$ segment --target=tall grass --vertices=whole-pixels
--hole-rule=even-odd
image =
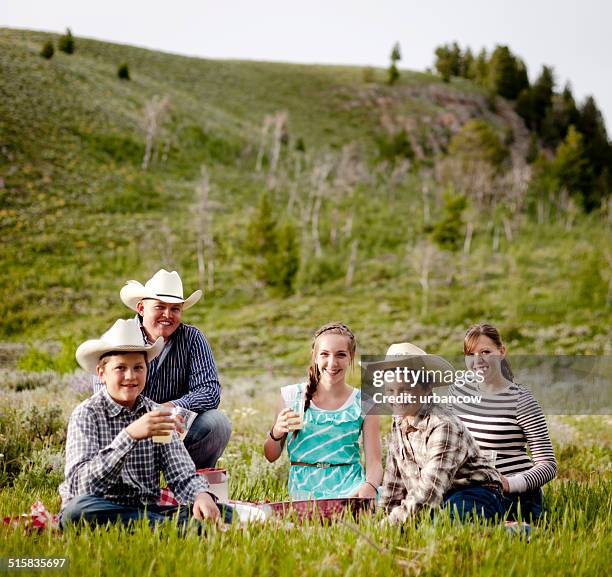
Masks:
[[[223,575],[454,575],[463,576],[520,575],[566,575],[593,576],[606,574],[611,543],[612,473],[610,466],[612,442],[606,416],[556,417],[550,423],[559,464],[559,476],[545,487],[546,516],[533,528],[530,541],[497,525],[453,525],[447,517],[409,522],[403,529],[381,525],[381,513],[323,523],[308,521],[299,525],[295,519],[276,519],[265,524],[233,525],[222,530],[210,526],[200,537],[194,531],[183,536],[170,524],[151,531],[144,522],[129,529],[113,526],[54,534],[50,532],[28,533],[19,528],[0,527],[0,556],[60,556],[69,559],[68,575],[186,575],[208,573]],[[232,420],[234,433],[220,463],[230,471],[230,497],[250,501],[274,501],[287,498],[287,457],[271,464],[264,460],[261,448],[271,422],[273,406],[280,385],[298,378],[296,374],[286,377],[252,374],[233,379],[225,391],[222,407]],[[37,453],[24,445],[24,451],[33,451],[22,461],[23,471],[0,489],[0,514],[9,516],[28,511],[33,501],[41,500],[51,512],[59,511],[58,478],[30,466]],[[21,390],[5,389],[17,414],[13,416],[13,434],[27,429],[29,406],[52,402],[65,416],[82,395],[78,376],[52,375],[47,386]],[[49,437],[48,451],[63,451],[63,441]],[[597,434],[597,443],[582,430],[587,426]],[[389,423],[383,420],[383,430],[387,432]],[[65,395],[56,393],[61,385]],[[0,408],[6,415],[7,405]]]

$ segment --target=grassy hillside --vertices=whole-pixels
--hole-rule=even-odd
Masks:
[[[308,335],[318,324],[339,317],[355,328],[362,352],[382,352],[389,342],[409,339],[428,349],[457,353],[466,325],[485,318],[499,324],[516,352],[610,353],[610,268],[605,255],[610,243],[610,221],[605,216],[560,212],[550,203],[537,218],[506,203],[484,212],[471,202],[466,212],[475,228],[469,253],[444,251],[430,242],[431,227],[440,219],[445,187],[437,177],[438,163],[451,136],[470,118],[484,119],[509,140],[515,161],[526,144],[520,122],[501,100],[495,108],[477,88],[464,80],[445,85],[432,76],[404,71],[398,86],[386,86],[384,70],[196,59],[77,38],[77,50],[72,56],[57,52],[49,62],[38,55],[43,42],[54,35],[0,29],[0,265],[0,298],[5,305],[0,339],[53,347],[65,338],[68,351],[79,339],[98,334],[116,318],[130,313],[118,300],[118,290],[129,277],[143,281],[162,266],[180,270],[188,291],[199,285],[196,253],[198,185],[202,165],[209,172],[215,248],[215,288],[184,319],[205,329],[224,370],[300,366],[306,360]],[[291,218],[299,230],[301,262],[295,294],[283,298],[254,281],[253,260],[245,252],[246,229],[262,190],[269,190],[277,219]],[[169,97],[170,108],[148,171],[141,168],[145,147],[144,109],[155,98]],[[397,127],[406,131],[417,154],[412,163],[383,153]],[[265,118],[283,111],[288,113],[275,169],[273,127],[261,145]],[[318,198],[320,214],[317,226],[320,254],[313,244],[312,212]],[[115,71],[122,62],[128,63],[132,80],[119,81]],[[354,241],[358,241],[350,286],[346,281]]]

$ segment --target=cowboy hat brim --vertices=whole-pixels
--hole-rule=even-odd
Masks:
[[[183,303],[183,310],[186,310],[198,302],[202,296],[202,291],[198,289],[191,294],[186,300],[176,296],[160,294],[155,293],[137,281],[127,281],[129,282],[121,288],[120,297],[123,303],[131,309],[137,312],[137,303],[144,299],[153,299],[172,304],[179,303]]]
[[[145,352],[148,364],[161,353],[164,345],[164,341],[163,337],[159,337],[153,345],[113,345],[105,341],[97,339],[86,341],[79,346],[76,352],[76,358],[78,363],[85,371],[96,374],[96,368],[101,357],[110,352],[122,352],[126,353],[139,352]]]

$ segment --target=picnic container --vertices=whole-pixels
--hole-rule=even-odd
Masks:
[[[273,515],[283,517],[295,513],[300,521],[307,519],[328,519],[349,514],[356,519],[362,512],[374,509],[375,500],[368,498],[334,498],[330,499],[320,499],[285,501],[264,504],[271,510]]]
[[[228,477],[227,470],[223,468],[203,468],[196,471],[199,474],[204,476],[207,480],[209,484],[209,491],[215,495],[218,498],[219,502],[226,503],[229,501],[228,488]]]

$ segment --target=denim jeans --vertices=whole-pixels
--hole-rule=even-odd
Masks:
[[[162,522],[175,522],[183,531],[192,519],[192,505],[174,506],[161,506],[154,504],[146,505],[122,505],[95,495],[81,495],[70,500],[60,514],[60,525],[64,530],[69,524],[77,524],[81,519],[91,525],[104,524],[111,522],[118,522],[124,525],[147,518],[150,528]],[[231,508],[218,506],[222,516],[226,522],[231,522]],[[202,528],[201,524],[194,520],[200,533]]]
[[[204,468],[215,467],[217,461],[223,452],[229,441],[231,433],[231,425],[229,419],[221,411],[214,409],[200,414],[196,417],[187,434],[184,441],[186,447],[197,469]]]
[[[484,519],[494,519],[497,517],[500,522],[504,514],[503,497],[501,491],[481,486],[472,486],[464,489],[455,490],[450,492],[445,496],[443,504],[443,509],[449,509],[451,520],[466,521],[472,520],[475,516]]]
[[[520,507],[520,516],[522,520],[528,522],[538,520],[543,512],[543,492],[541,488],[538,488],[524,493],[510,494],[504,495],[504,507],[509,520],[518,520],[519,516],[519,505]]]

